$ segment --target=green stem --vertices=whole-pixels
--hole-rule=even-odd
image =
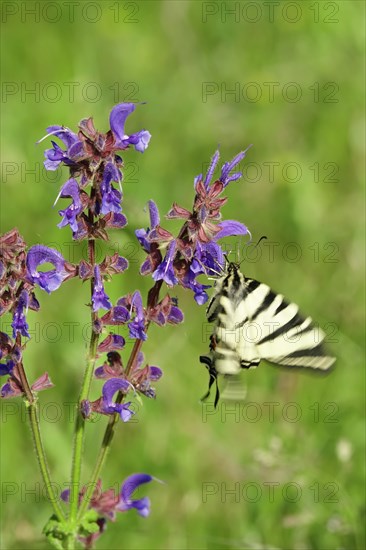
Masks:
[[[16,371],[19,377],[25,396],[25,401],[33,437],[36,453],[36,455],[43,481],[46,487],[47,493],[55,514],[60,522],[64,521],[65,515],[59,503],[59,501],[54,491],[47,462],[46,456],[41,437],[38,407],[38,402],[31,390],[24,368],[22,361],[20,361],[16,367]],[[22,347],[20,334],[17,334],[16,341],[20,349]]]
[[[82,456],[84,443],[85,429],[85,420],[81,413],[81,406],[83,401],[88,399],[95,365],[99,335],[94,332],[94,326],[97,318],[97,314],[91,310],[91,320],[92,332],[90,341],[86,367],[77,407],[74,436],[72,465],[70,493],[70,514],[69,518],[71,527],[76,529],[77,525],[76,521],[78,512],[80,487]],[[90,263],[94,269],[95,261],[95,244],[94,240],[89,240],[88,245],[88,254]],[[90,287],[91,295],[92,296],[94,285],[94,278],[92,278]]]
[[[63,522],[65,518],[64,512],[61,507],[58,499],[54,491],[50,476],[49,470],[42,442],[39,423],[38,404],[34,399],[33,401],[27,405],[27,409],[32,432],[38,462],[43,480],[46,487],[48,497],[59,522]]]
[[[84,377],[77,408],[76,415],[73,453],[70,495],[70,520],[72,524],[75,520],[76,521],[80,488],[81,469],[82,455],[84,442],[85,428],[85,420],[81,414],[81,403],[88,398],[92,378],[96,359],[96,351],[98,343],[98,335],[93,332],[90,343],[87,365],[84,375]]]

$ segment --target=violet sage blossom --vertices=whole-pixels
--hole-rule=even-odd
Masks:
[[[29,249],[26,261],[28,278],[33,284],[37,284],[48,293],[50,293],[58,289],[64,281],[76,275],[76,267],[68,263],[58,251],[42,245],[35,245]],[[50,263],[54,265],[55,269],[44,272],[38,272],[37,270],[38,266],[44,263]]]
[[[193,291],[196,302],[200,305],[204,304],[208,298],[206,291],[209,286],[197,281],[197,277],[202,274],[211,275],[216,274],[223,269],[224,261],[224,254],[217,240],[229,236],[250,235],[249,231],[246,226],[239,222],[231,220],[221,221],[221,209],[227,201],[226,197],[221,196],[224,189],[230,182],[238,180],[243,174],[239,171],[231,173],[243,159],[247,150],[240,153],[231,161],[224,164],[219,178],[212,183],[212,178],[219,159],[219,151],[214,154],[205,177],[197,176],[194,183],[196,193],[192,212],[174,203],[167,216],[168,219],[180,219],[185,220],[177,238],[160,226],[160,218],[156,204],[150,199],[149,206],[151,227],[146,230],[138,229],[135,233],[140,244],[148,255],[141,267],[140,273],[146,275],[150,273],[155,281],[164,281],[170,287],[178,284]],[[161,254],[165,247],[166,251],[164,258]]]

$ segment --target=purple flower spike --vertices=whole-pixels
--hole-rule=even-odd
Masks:
[[[135,412],[129,409],[131,402],[122,404],[114,403],[113,398],[116,392],[121,391],[126,394],[130,388],[130,383],[126,380],[118,378],[112,378],[105,383],[102,390],[102,407],[104,414],[111,414],[118,413],[120,416],[123,422],[128,422],[134,413]]]
[[[147,496],[140,499],[132,500],[131,496],[138,487],[143,484],[151,481],[155,478],[147,474],[134,474],[128,477],[121,486],[120,496],[120,500],[116,508],[118,510],[122,512],[135,508],[137,513],[143,517],[147,517],[150,512],[150,500]]]
[[[65,183],[61,189],[60,193],[56,200],[56,203],[59,197],[71,197],[73,200],[72,204],[67,208],[58,212],[63,217],[62,221],[58,225],[58,227],[61,228],[69,224],[73,232],[78,232],[78,227],[77,216],[82,212],[84,207],[80,198],[80,190],[77,182],[73,177]]]
[[[116,147],[122,149],[126,149],[129,145],[133,145],[137,151],[144,152],[148,145],[151,135],[148,131],[142,130],[129,136],[125,134],[125,128],[124,128],[127,117],[136,109],[136,105],[132,103],[121,103],[113,108],[110,114],[110,126],[116,141]]]
[[[50,293],[58,289],[64,281],[72,275],[66,269],[66,263],[64,258],[57,250],[41,245],[35,245],[29,249],[26,261],[28,277],[32,283],[37,284],[48,293]],[[44,263],[50,263],[54,265],[55,269],[45,272],[38,272],[37,267]]]
[[[93,311],[97,311],[102,308],[107,310],[112,308],[112,304],[110,302],[109,298],[105,292],[104,289],[99,267],[98,265],[95,265],[94,270],[94,283],[92,299],[93,307]]]
[[[13,338],[15,338],[18,332],[23,336],[30,338],[28,330],[29,327],[27,323],[26,318],[24,311],[25,310],[27,311],[29,303],[29,297],[27,291],[23,290],[20,295],[13,316],[12,329],[13,327]]]

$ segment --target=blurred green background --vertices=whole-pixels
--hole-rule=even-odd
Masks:
[[[130,259],[131,269],[106,287],[112,300],[139,287],[146,294],[152,281],[137,274],[143,256],[135,245],[134,229],[147,226],[146,200],[153,198],[165,214],[174,200],[189,209],[193,201],[193,177],[203,171],[219,143],[222,163],[252,143],[243,166],[244,178],[228,187],[224,217],[247,223],[255,240],[266,234],[257,254],[242,241],[226,243],[229,251],[238,247],[244,273],[264,281],[298,303],[327,330],[330,349],[338,357],[335,371],[324,377],[279,370],[264,363],[256,370],[243,374],[248,391],[244,403],[220,405],[216,413],[198,403],[207,388],[208,376],[197,357],[208,350],[205,308],[196,305],[191,294],[180,289],[176,291],[187,322],[179,327],[151,328],[145,350],[148,361],[164,369],[156,401],[145,401],[133,423],[119,426],[103,477],[103,487],[116,486],[131,472],[148,472],[166,483],[153,483],[138,492],[151,498],[152,514],[145,521],[133,511],[119,516],[97,543],[97,548],[166,549],[220,548],[363,549],[364,481],[364,296],[363,185],[364,173],[363,92],[364,4],[360,2],[105,2],[86,3],[4,2],[2,6],[2,143],[1,232],[16,226],[30,245],[40,242],[57,247],[73,262],[83,254],[67,228],[59,231],[57,208],[51,208],[68,172],[46,173],[42,166],[45,143],[35,146],[49,124],[63,124],[75,130],[79,119],[92,115],[99,130],[108,130],[108,115],[114,104],[124,101],[145,101],[126,122],[128,134],[147,127],[153,138],[144,156],[131,150],[123,155],[126,164],[124,210],[130,220],[127,230],[111,233],[111,246]],[[54,481],[64,488],[69,476],[72,429],[71,404],[77,399],[84,363],[86,326],[89,322],[88,287],[73,279],[51,296],[38,292],[42,311],[28,316],[34,335],[25,353],[31,380],[47,370],[57,387],[40,395],[43,433]],[[49,548],[40,531],[51,513],[32,451],[32,441],[20,400],[2,403],[1,451],[2,503],[1,548]],[[106,420],[88,425],[84,481],[91,471]],[[92,392],[96,398],[101,384],[96,382]]]

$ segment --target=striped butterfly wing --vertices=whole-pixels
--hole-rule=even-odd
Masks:
[[[336,360],[327,354],[323,345],[325,334],[320,328],[314,325],[310,317],[304,318],[299,312],[298,305],[286,301],[282,295],[276,293],[266,285],[253,279],[246,279],[235,263],[229,263],[227,273],[218,281],[207,311],[207,319],[216,324],[211,340],[211,356],[201,358],[201,362],[211,366],[210,376],[219,374],[230,375],[237,374],[241,368],[257,367],[262,358],[275,364],[291,367],[303,367],[327,371]]]
[[[326,370],[335,362],[335,358],[328,355],[324,347],[325,333],[313,323],[311,317],[303,317],[299,312],[299,308],[295,303],[287,301],[283,295],[275,293],[269,286],[252,279],[245,279],[246,295],[243,302],[246,313],[246,320],[242,328],[242,335],[239,334],[239,344],[237,351],[242,360],[242,367],[249,366],[257,362],[258,358],[276,364],[291,367],[299,367]]]

